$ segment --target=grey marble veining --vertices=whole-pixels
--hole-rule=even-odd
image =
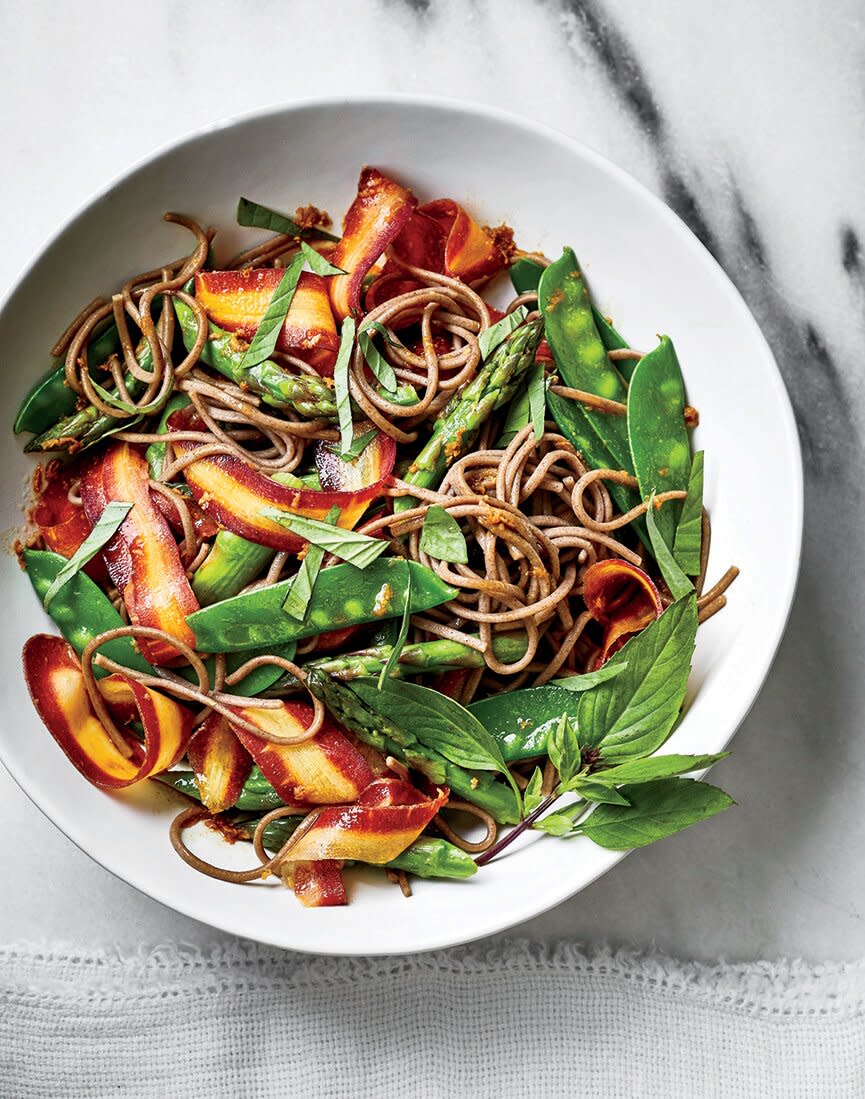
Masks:
[[[861,812],[865,746],[863,531],[863,339],[865,335],[865,208],[861,199],[865,164],[865,13],[857,0],[840,0],[826,9],[806,2],[667,0],[635,4],[620,0],[373,0],[348,6],[331,0],[151,3],[145,20],[100,0],[68,9],[39,0],[2,19],[0,90],[8,118],[4,144],[11,167],[2,180],[7,223],[0,277],[4,289],[58,222],[109,179],[153,149],[216,118],[305,95],[403,90],[494,103],[564,130],[617,161],[669,203],[713,253],[745,296],[774,349],[795,406],[806,464],[806,536],[799,594],[772,676],[716,776],[740,804],[721,818],[630,858],[584,893],[519,930],[533,937],[565,936],[660,946],[674,954],[696,956],[845,958],[865,955],[865,814]],[[0,910],[0,937],[65,937],[82,945],[219,939],[220,935],[171,913],[109,877],[55,832],[4,773],[0,775],[0,818],[7,841],[0,857],[16,892]],[[743,510],[772,507],[772,493],[755,468],[753,483],[743,486]],[[34,848],[48,873],[31,871]]]

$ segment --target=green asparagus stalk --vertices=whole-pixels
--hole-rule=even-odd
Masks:
[[[535,353],[543,335],[544,325],[540,318],[517,329],[497,348],[471,381],[455,393],[437,421],[430,438],[412,463],[405,478],[409,484],[432,488],[437,487],[448,467],[471,448],[485,420],[495,411],[511,400],[522,378],[534,361]],[[416,501],[411,496],[395,500],[395,510],[400,511],[415,507]]]
[[[474,772],[453,764],[435,751],[419,743],[412,734],[365,705],[351,688],[329,677],[317,669],[312,669],[307,675],[307,685],[310,691],[324,703],[335,717],[362,741],[398,759],[429,777],[432,781],[446,785],[458,796],[486,810],[500,823],[516,823],[519,819],[519,812],[513,792],[489,772]]]
[[[408,645],[403,648],[393,673],[398,678],[419,674],[438,674],[457,669],[471,669],[483,667],[485,662],[483,653],[464,644],[446,639]],[[364,676],[377,677],[388,660],[393,649],[393,645],[383,644],[352,653],[324,657],[306,662],[305,669],[316,669],[335,679],[345,682]],[[493,642],[493,650],[497,658],[506,663],[515,663],[526,653],[527,639],[525,634],[496,635]],[[284,676],[271,693],[300,689],[301,685],[297,677]]]
[[[251,367],[242,365],[247,345],[232,334],[211,323],[209,336],[201,353],[201,360],[227,378],[261,396],[264,402],[279,409],[290,409],[307,418],[323,418],[335,420],[337,415],[333,389],[324,379],[308,375],[292,375],[272,361],[266,361]],[[175,297],[174,306],[184,343],[188,350],[194,345],[198,331],[198,322],[194,311],[184,302]]]
[[[273,558],[274,550],[251,542],[228,530],[219,530],[212,547],[204,561],[195,572],[192,583],[193,590],[201,606],[208,606],[237,594],[257,577]]]
[[[28,452],[47,452],[67,449],[74,452],[84,449],[97,442],[112,431],[129,426],[136,422],[134,418],[124,418],[105,415],[91,404],[82,409],[62,418],[49,429],[28,442],[24,449]],[[152,353],[149,343],[142,339],[136,350],[136,358],[142,369],[150,371],[152,367]],[[128,374],[125,378],[130,396],[135,398],[144,390],[144,383]],[[112,390],[113,395],[118,398],[117,390]]]
[[[445,839],[424,836],[418,839],[392,860],[385,864],[385,868],[404,870],[423,878],[465,879],[474,875],[478,867],[470,855]],[[302,822],[303,818],[299,816],[276,819],[265,827],[262,838],[265,847],[270,851],[278,851]],[[258,820],[250,820],[242,826],[251,838],[258,824]]]

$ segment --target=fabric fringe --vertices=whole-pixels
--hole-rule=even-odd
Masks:
[[[0,948],[0,983],[4,988],[36,997],[74,988],[76,996],[94,998],[150,999],[154,996],[194,995],[229,988],[240,990],[264,983],[289,990],[355,984],[427,973],[479,974],[499,970],[537,974],[543,970],[625,982],[647,989],[703,1000],[746,1014],[792,1016],[834,1015],[855,1016],[865,1012],[865,962],[811,964],[799,959],[711,964],[678,960],[660,953],[561,942],[546,944],[516,939],[489,946],[477,945],[408,956],[359,958],[313,956],[277,950],[244,940],[202,948],[183,944],[163,944],[152,949],[83,951],[69,948],[28,944]]]

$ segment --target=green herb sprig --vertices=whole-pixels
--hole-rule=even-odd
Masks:
[[[481,866],[496,856],[530,826],[558,837],[582,834],[608,849],[623,850],[652,843],[729,807],[733,799],[716,787],[681,776],[706,769],[727,754],[652,756],[672,732],[685,695],[697,624],[696,598],[692,593],[671,606],[600,668],[620,668],[614,675],[607,674],[579,695],[574,711],[563,714],[548,740],[548,754],[560,777],[552,793],[542,796],[540,769],[532,775],[523,797],[528,816],[475,861]],[[556,801],[568,794],[576,800],[549,813]]]
[[[42,605],[47,610],[54,598],[66,583],[86,566],[89,562],[107,543],[115,534],[133,507],[132,503],[117,501],[110,501],[106,505],[98,520],[84,541],[69,560],[61,567],[45,594]]]

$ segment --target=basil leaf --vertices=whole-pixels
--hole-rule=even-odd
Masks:
[[[240,197],[236,214],[237,223],[242,226],[260,228],[277,233],[300,237],[312,237],[334,241],[341,239],[317,226],[304,228],[288,217],[262,204]]]
[[[62,587],[90,561],[114,535],[132,508],[134,504],[112,500],[105,507],[96,523],[84,541],[69,560],[60,568],[45,594],[42,605],[46,610]]]
[[[115,393],[108,390],[98,383],[92,376],[90,379],[91,384],[103,401],[111,407],[127,412],[131,412],[136,411],[136,406],[129,402],[122,399]]]
[[[600,846],[613,850],[627,850],[647,845],[676,833],[696,822],[706,819],[728,808],[734,802],[725,792],[708,784],[685,778],[666,778],[643,784],[624,787],[624,793],[630,802],[628,806],[600,805],[580,827],[579,831]]]
[[[326,448],[333,453],[337,454],[343,461],[353,461],[360,457],[366,448],[378,434],[378,430],[374,428],[369,431],[353,439],[351,446],[346,452],[341,452],[337,444],[326,444]]]
[[[373,341],[370,332],[382,327],[373,321],[373,324],[362,327],[358,334],[358,342],[365,359],[374,375],[389,394],[396,391],[398,383],[394,369],[378,350]]]
[[[368,334],[373,333],[380,334],[388,345],[394,348],[405,349],[405,345],[397,338],[393,336],[383,323],[376,321],[369,321],[363,323],[362,331]]]
[[[296,620],[303,622],[325,554],[325,549],[310,543],[299,569],[289,586],[282,604],[283,611]],[[325,522],[334,526],[339,516],[339,510],[335,505],[328,513]]]
[[[642,783],[662,778],[673,777],[705,769],[718,761],[728,757],[730,753],[724,752],[710,755],[690,755],[672,754],[632,760],[611,768],[593,773],[591,777],[593,781],[606,784],[635,783]]]
[[[335,527],[321,521],[272,508],[263,508],[261,514],[278,522],[300,537],[360,569],[365,568],[387,550],[389,544],[386,540],[374,538],[355,531]]]
[[[411,616],[410,610],[411,604],[411,592],[412,572],[408,571],[404,608],[399,633],[378,679],[378,687],[380,691],[383,683],[390,678],[398,662],[407,639]]]
[[[127,430],[133,422],[137,422],[144,414],[151,414],[161,410],[166,402],[165,398],[159,398],[143,406],[138,406],[121,398],[115,393],[106,389],[91,377],[90,381],[96,391],[105,403],[114,408],[130,413],[137,413],[136,421],[125,421],[118,430]]]
[[[563,792],[574,792],[586,802],[622,805],[630,805],[629,800],[621,794],[617,787],[595,782],[590,778],[582,780],[577,779],[563,787]]]
[[[494,444],[498,448],[505,448],[522,429],[530,423],[530,403],[527,385],[524,383],[519,389],[510,404],[507,415],[500,435]]]
[[[502,774],[514,789],[519,806],[521,798],[496,741],[478,720],[463,706],[437,691],[405,680],[387,679],[379,689],[376,680],[364,677],[353,681],[352,688],[368,706],[395,724],[411,731],[421,745],[436,752],[450,762],[470,770],[494,771]]]
[[[622,674],[628,667],[627,661],[622,661],[615,663],[610,659],[605,664],[595,670],[566,678],[552,680],[553,685],[577,692],[587,691]]]
[[[547,748],[549,757],[558,771],[561,785],[564,787],[582,771],[582,754],[577,725],[564,713],[549,735]]]
[[[432,505],[428,509],[424,519],[419,545],[420,551],[443,562],[468,564],[468,551],[465,538],[457,521],[441,505]]]
[[[650,496],[648,509],[646,513],[646,522],[653,553],[664,580],[671,594],[675,600],[681,599],[694,590],[693,585],[677,563],[658,526],[655,514],[656,510],[654,502],[655,496],[654,491]]]
[[[523,798],[524,814],[528,815],[541,803],[544,797],[542,792],[543,774],[541,768],[536,766],[529,781],[523,793]]]
[[[274,350],[287,315],[302,271],[304,259],[303,254],[298,254],[291,261],[271,297],[264,315],[249,346],[245,352],[240,364],[240,370],[247,369],[267,360]]]
[[[546,378],[543,363],[536,363],[530,368],[527,378],[527,385],[530,420],[533,426],[535,440],[539,440],[544,433],[546,406]]]
[[[675,724],[685,695],[697,625],[696,599],[693,595],[672,605],[655,621],[629,640],[609,662],[627,662],[628,668],[615,678],[580,696],[577,719],[584,747],[599,748],[604,760],[611,763],[652,754],[663,744]]]
[[[301,253],[305,259],[308,266],[312,272],[320,276],[344,275],[348,273],[343,269],[331,263],[323,256],[303,240],[301,240],[300,245]]]
[[[492,351],[501,343],[517,328],[523,323],[528,313],[524,306],[520,306],[511,313],[507,315],[480,334],[478,338],[478,345],[482,361],[487,359]]]
[[[565,837],[576,834],[576,829],[579,821],[583,818],[592,805],[585,801],[577,801],[573,803],[554,810],[534,823],[533,828],[558,837]]]
[[[353,422],[349,390],[348,375],[356,328],[355,320],[351,317],[346,317],[342,323],[340,345],[333,374],[335,396],[340,432],[340,451],[345,453],[351,450],[353,438]]]
[[[674,538],[673,551],[676,560],[684,572],[691,577],[699,574],[702,537],[702,520],[704,452],[700,451],[693,456],[688,485],[688,495],[684,501],[681,514]]]

